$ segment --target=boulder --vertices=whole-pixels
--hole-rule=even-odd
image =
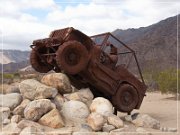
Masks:
[[[65,94],[64,93],[64,97],[69,101],[72,100],[81,101],[81,98],[78,94],[78,92],[73,92],[75,93]]]
[[[57,109],[54,109],[52,110],[39,119],[39,121],[38,122],[42,125],[54,128],[60,128],[64,126],[64,122],[61,116],[61,115]]]
[[[6,135],[11,135],[13,132],[13,135],[18,135],[21,131],[21,130],[17,125],[17,123],[11,123],[7,125],[2,128],[2,132]]]
[[[88,132],[92,132],[93,131],[91,127],[86,123],[84,123],[80,125],[78,131],[79,132],[86,132],[87,133]]]
[[[84,88],[82,89],[81,89],[77,92],[80,97],[82,102],[87,103],[88,103],[88,102],[93,100],[94,96],[89,88]]]
[[[62,95],[58,94],[54,97],[56,98],[51,99],[51,100],[56,106],[58,110],[61,110],[63,105],[65,101],[65,99]]]
[[[177,128],[164,127],[160,127],[160,130],[163,132],[177,132]]]
[[[19,123],[22,119],[23,118],[19,115],[13,115],[11,118],[11,123]]]
[[[87,132],[89,133],[85,132],[73,132],[73,134],[71,135],[109,135],[109,133],[105,132]]]
[[[66,121],[66,123],[70,123],[69,122],[73,124],[81,123],[85,123],[86,122],[86,118],[87,118],[90,112],[89,111],[88,107],[84,103],[79,101],[75,101],[71,100],[72,101],[68,101],[63,104],[62,110],[62,114],[64,117]]]
[[[14,83],[10,85],[6,90],[6,94],[11,93],[20,93],[19,87],[19,83]]]
[[[98,97],[93,100],[91,105],[90,106],[90,110],[91,112],[95,112],[100,114],[104,116],[109,116],[113,114],[113,107],[109,100],[106,99],[102,97]]]
[[[6,118],[7,120],[10,115],[10,108],[6,107],[0,107],[0,123],[4,123],[4,121]]]
[[[23,129],[27,127],[34,127],[38,129],[39,131],[43,131],[45,134],[50,135],[65,135],[63,134],[67,135],[71,135],[72,131],[73,131],[72,127],[65,127],[57,129],[55,129],[45,126],[39,124],[39,123],[32,121],[27,120],[23,120],[18,123],[18,128]]]
[[[30,100],[41,99],[52,98],[56,96],[58,92],[57,89],[47,86],[43,84],[42,84],[36,80],[32,79],[28,79],[23,81],[22,81],[19,86],[20,91],[24,98],[26,98]]]
[[[18,124],[17,127],[21,129],[23,129],[27,127],[35,127],[39,129],[39,130],[48,131],[52,129],[53,128],[50,128],[46,126],[41,125],[38,123],[33,121],[27,120],[23,119],[25,120],[21,120]]]
[[[31,101],[28,99],[24,99],[19,106],[17,106],[13,111],[14,116],[15,115],[19,115],[24,116],[24,110],[28,103],[29,104]]]
[[[113,125],[105,124],[104,125],[102,128],[102,131],[105,132],[109,132],[115,129],[115,127]]]
[[[92,113],[88,116],[87,121],[90,127],[95,131],[100,131],[105,123],[105,120],[103,116],[102,115],[95,112]]]
[[[132,118],[131,115],[127,115],[124,117],[125,121],[130,122],[132,122]]]
[[[55,106],[50,100],[46,99],[38,99],[40,100],[35,100],[29,103],[26,107],[24,111],[24,115],[26,119],[34,121],[36,121],[40,119],[42,115],[43,115],[54,108],[55,108]]]
[[[55,129],[51,129],[49,130],[45,129],[46,133],[45,131],[46,135],[72,135],[73,129],[72,127],[62,127],[64,128]]]
[[[59,93],[64,94],[64,93],[68,93],[72,92],[72,88],[70,82],[68,78],[65,74],[59,73],[50,73],[52,74],[48,74],[42,77],[44,78],[40,79],[42,80],[40,81],[46,85],[53,87],[57,89]]]
[[[139,126],[136,130],[136,132],[145,133],[147,132],[144,128],[140,127]]]
[[[8,107],[12,110],[20,104],[22,100],[22,96],[18,93],[12,93],[8,94],[4,94],[6,95],[0,94],[0,107]]]
[[[25,127],[21,132],[19,135],[45,135],[45,132],[44,134],[43,130],[38,129],[37,127],[29,126],[30,127]]]
[[[4,119],[3,123],[1,124],[5,125],[9,124],[11,122],[10,119]]]
[[[112,116],[108,116],[107,119],[108,123],[111,125],[112,125],[117,128],[122,128],[124,126],[123,122],[119,117],[115,115],[110,115]]]
[[[139,127],[143,127],[156,129],[160,129],[160,122],[157,120],[146,114],[140,114],[136,117],[137,118],[132,121],[132,122],[135,126]]]
[[[94,97],[94,96],[90,90],[89,88],[84,88],[82,89],[81,89],[78,91],[70,94],[66,94],[65,97],[66,98],[69,100],[75,100],[83,102],[88,106],[90,106],[90,104],[91,104]]]

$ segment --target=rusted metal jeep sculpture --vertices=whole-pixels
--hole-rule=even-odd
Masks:
[[[134,109],[139,109],[146,92],[146,86],[143,79],[137,59],[134,51],[110,33],[106,33],[93,36],[89,37],[81,32],[71,27],[67,28],[53,31],[48,38],[33,41],[33,45],[31,45],[32,50],[30,60],[32,67],[37,71],[43,73],[53,70],[56,72],[63,72],[69,77],[71,82],[76,88],[89,87],[92,91],[95,96],[100,96],[109,99],[112,103],[116,110],[130,113]],[[130,72],[128,70],[123,64],[117,64],[124,59],[119,59],[119,55],[129,54],[131,53],[135,60],[140,76],[141,81]],[[123,45],[127,51],[120,53],[118,52],[118,48],[121,49]],[[122,46],[117,47],[118,43]]]

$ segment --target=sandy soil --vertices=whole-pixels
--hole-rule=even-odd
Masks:
[[[173,95],[169,94],[162,94],[158,92],[154,92],[150,93],[150,92],[145,94],[148,95],[145,97],[141,106],[140,110],[134,110],[132,113],[136,112],[148,114],[149,115],[160,121],[161,125],[161,126],[166,127],[170,127],[177,128],[179,132],[180,128],[180,124],[178,124],[180,121],[180,106],[178,106],[178,105],[180,101],[177,101],[174,97]],[[119,115],[121,116],[125,114],[120,113]]]

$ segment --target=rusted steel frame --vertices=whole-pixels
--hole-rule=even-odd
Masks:
[[[30,47],[32,50],[34,46],[37,46],[35,45],[30,45]]]
[[[43,54],[40,55],[38,51],[35,51],[35,52],[38,56],[38,58],[39,56],[42,61],[43,59],[44,64],[47,64],[45,65],[50,66],[46,63],[46,59],[45,58],[41,56]],[[32,47],[37,45],[31,45],[30,46],[32,49],[33,50],[35,49]]]
[[[111,36],[119,42],[128,49],[132,52],[134,52],[134,50],[133,50],[124,43],[117,38],[113,35],[110,33],[109,33]]]
[[[107,34],[103,41],[101,45],[101,49],[102,51],[105,47],[105,44],[107,41],[109,37],[109,34]]]
[[[54,44],[49,47],[54,47],[62,45],[60,44]]]
[[[136,56],[135,51],[133,54],[138,68],[138,70],[140,74],[141,79],[144,85],[145,85],[145,84],[142,74],[138,61]]]
[[[120,53],[116,54],[119,55],[123,54],[134,53],[132,52],[122,52],[124,53]]]
[[[112,84],[107,83],[107,81],[104,81],[107,79],[103,79],[95,73],[93,71],[92,74],[95,78],[99,80],[103,83],[104,83],[108,86],[113,90]],[[112,94],[113,94],[113,92],[109,92]]]
[[[94,38],[99,36],[103,36],[109,34],[109,32],[104,33],[91,36],[90,37],[90,38]]]
[[[113,35],[110,33],[110,35],[118,41],[124,46],[131,51],[132,51],[133,54],[138,68],[138,70],[140,74],[141,79],[143,83],[144,84],[145,84],[142,74],[138,61],[134,50],[133,50],[124,43],[117,38]]]
[[[56,53],[57,50],[54,49],[53,46],[49,46],[49,48],[50,48]],[[53,52],[53,54],[54,54],[54,53]]]
[[[50,53],[46,54],[42,54],[42,56],[49,56],[56,55],[56,53]]]
[[[65,37],[63,37],[64,42],[67,38],[68,38],[70,34],[73,30],[73,28],[71,27],[67,29],[66,32],[64,32]]]
[[[114,80],[114,81],[118,81],[119,79],[119,78],[116,73],[115,75],[114,72],[108,68],[104,68],[103,64],[99,63],[96,63],[96,64],[99,68],[101,70],[108,76]]]

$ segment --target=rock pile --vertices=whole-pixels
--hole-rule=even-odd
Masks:
[[[135,132],[134,134],[141,132],[146,133],[149,131],[145,128],[150,128],[158,130],[162,129],[159,121],[145,114],[138,114],[128,115],[123,118],[121,118],[113,114],[113,107],[109,100],[101,97],[94,98],[93,94],[89,88],[85,88],[80,90],[73,89],[67,76],[61,73],[51,73],[43,77],[41,83],[33,79],[29,79],[25,80],[18,84],[20,86],[14,85],[10,86],[7,94],[0,94],[0,127],[2,127],[1,135],[5,135],[18,134],[22,135],[33,134],[52,135],[65,134],[82,135],[89,134],[87,135],[95,134],[100,132],[104,135],[109,134],[114,135],[118,135],[125,132]],[[170,131],[175,131],[174,129]]]

